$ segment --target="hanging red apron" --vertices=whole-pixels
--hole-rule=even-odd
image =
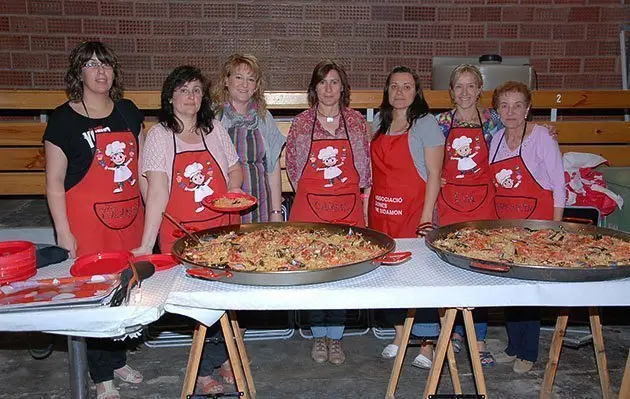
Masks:
[[[368,211],[368,227],[383,232],[394,238],[417,238],[416,230],[420,222],[424,205],[426,183],[418,172],[409,149],[408,132],[393,136],[383,134],[371,142],[371,149],[373,184],[370,195]]]
[[[303,169],[302,174],[299,180],[294,202],[291,208],[289,221],[310,222],[336,222],[352,224],[363,227],[365,225],[360,194],[359,175],[354,164],[354,160],[345,119],[342,112],[340,117],[343,122],[346,135],[345,139],[314,139],[315,126],[317,122],[317,115],[315,114],[311,135],[311,146],[309,152],[309,159]]]
[[[551,190],[543,189],[529,171],[521,156],[522,146],[527,125],[525,124],[518,155],[499,161],[494,161],[506,133],[502,134],[499,144],[490,164],[490,168],[495,186],[496,186],[495,207],[499,219],[526,219],[553,220],[554,210],[553,194]]]
[[[96,149],[92,162],[85,176],[74,186],[66,192],[66,209],[70,229],[77,242],[77,257],[98,252],[130,250],[139,246],[141,242],[144,222],[144,210],[138,183],[138,142],[131,130],[98,133],[102,126],[96,126],[91,129],[94,133]]]
[[[451,124],[445,147],[445,156],[442,173],[442,178],[446,179],[446,184],[441,188],[437,203],[438,222],[441,226],[460,222],[476,220],[493,220],[497,218],[494,206],[494,188],[489,168],[489,150],[484,136],[482,127],[453,127],[454,112],[451,117]],[[481,116],[477,110],[480,123],[482,123]]]
[[[182,224],[190,230],[196,231],[229,224],[230,220],[229,214],[216,212],[202,205],[202,199],[215,193],[227,193],[227,184],[222,171],[215,159],[208,149],[203,135],[202,140],[205,149],[177,152],[177,140],[173,132],[173,147],[175,151],[172,172],[170,195],[166,211]],[[162,220],[159,236],[161,253],[171,252],[172,245],[181,235],[179,229],[167,220]]]

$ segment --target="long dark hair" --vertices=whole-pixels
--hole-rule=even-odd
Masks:
[[[396,73],[407,73],[411,74],[414,80],[416,93],[413,102],[407,109],[407,121],[410,128],[416,120],[425,116],[429,111],[429,106],[424,98],[419,76],[413,69],[405,66],[395,66],[388,76],[385,83],[382,102],[379,111],[381,120],[379,128],[373,138],[373,140],[382,134],[386,134],[391,125],[393,117],[393,107],[389,102],[389,87],[392,75]]]
[[[345,69],[340,64],[333,60],[329,59],[323,59],[314,68],[309,86],[307,91],[308,101],[311,107],[315,106],[318,102],[317,91],[317,86],[326,76],[329,72],[333,70],[337,71],[340,77],[341,83],[340,109],[350,106],[350,95],[351,89]]]
[[[113,81],[112,86],[109,91],[109,96],[112,101],[116,102],[122,98],[123,92],[123,87],[117,57],[111,48],[103,43],[98,41],[90,41],[81,43],[74,48],[69,56],[69,65],[65,75],[66,93],[71,101],[80,101],[83,97],[83,83],[81,73],[83,66],[87,62],[95,55],[99,61],[113,67]]]
[[[210,94],[210,83],[205,77],[199,69],[192,66],[184,65],[176,68],[169,74],[164,83],[161,94],[161,108],[158,114],[158,121],[176,133],[181,133],[184,127],[182,121],[174,114],[174,110],[172,102],[173,94],[176,90],[185,84],[194,81],[200,82],[202,86],[202,96],[200,109],[197,113],[196,128],[198,132],[200,129],[203,134],[208,134],[214,129],[213,120],[215,115],[212,109],[212,102]]]

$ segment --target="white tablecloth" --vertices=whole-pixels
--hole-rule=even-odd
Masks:
[[[0,331],[41,331],[59,334],[89,337],[122,337],[135,334],[145,326],[157,320],[165,313],[164,306],[175,276],[179,274],[176,270],[170,269],[156,274],[144,282],[140,290],[134,289],[131,294],[129,304],[116,307],[103,306],[93,307],[69,307],[65,309],[25,311],[6,313],[0,313]],[[58,264],[39,269],[37,275],[32,279],[42,279],[71,276],[68,271],[73,261],[69,260]]]
[[[341,309],[414,308],[451,307],[531,306],[630,306],[630,279],[600,282],[576,283],[557,283],[520,280],[493,276],[460,269],[444,262],[428,249],[422,239],[397,239],[397,250],[413,252],[413,258],[400,266],[382,266],[371,272],[354,278],[328,283],[298,286],[270,287],[240,285],[194,279],[186,276],[183,269],[179,270],[165,307],[192,308],[199,314],[201,309],[229,310],[286,310]]]

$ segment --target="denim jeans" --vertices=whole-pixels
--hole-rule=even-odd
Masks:
[[[346,310],[315,310],[309,312],[311,323],[311,329],[313,338],[321,338],[326,337],[332,339],[338,340],[342,338],[345,326]]]

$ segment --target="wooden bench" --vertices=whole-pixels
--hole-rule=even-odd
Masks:
[[[611,166],[630,166],[630,123],[622,120],[623,109],[630,108],[630,91],[604,91],[546,90],[534,92],[534,111],[540,119],[549,120],[557,127],[562,151],[589,152],[599,154],[609,160]],[[65,92],[61,91],[27,90],[0,90],[0,195],[45,195],[44,154],[41,140],[46,124],[46,115],[66,100]],[[265,93],[269,109],[279,121],[278,126],[285,135],[290,127],[290,118],[282,118],[308,108],[306,93],[302,91],[272,91]],[[381,102],[382,90],[353,90],[351,107],[366,111],[369,121]],[[160,93],[156,91],[127,91],[125,96],[135,102],[140,109],[150,114],[159,109]],[[424,94],[433,111],[451,108],[451,101],[447,91],[435,91],[427,90]],[[558,121],[558,115],[568,110],[572,117],[579,120],[567,121],[564,116]],[[481,102],[487,107],[491,101],[491,92],[485,92]],[[293,190],[283,172],[283,191],[288,192]],[[150,117],[146,123],[147,128],[156,122]],[[280,162],[284,168],[284,156]]]

